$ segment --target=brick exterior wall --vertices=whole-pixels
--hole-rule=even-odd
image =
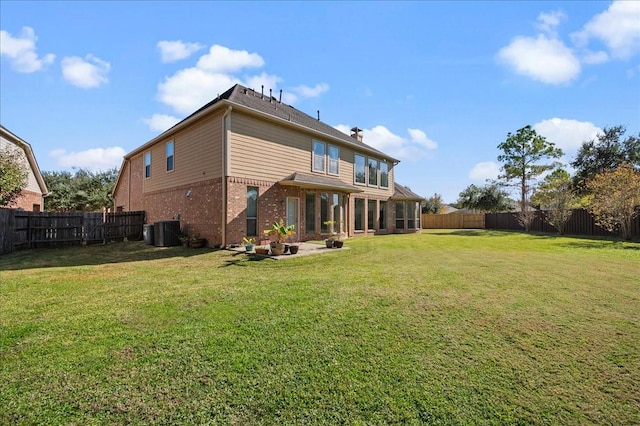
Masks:
[[[40,210],[40,211],[44,211],[43,198],[42,194],[27,190],[23,190],[20,195],[14,201],[9,207],[16,209],[22,209],[26,211],[34,211],[34,205],[38,205]]]
[[[286,218],[286,197],[300,198],[300,204],[304,203],[304,195],[300,189],[296,187],[278,185],[274,182],[230,177],[227,181],[227,244],[239,244],[246,235],[246,213],[247,203],[246,196],[248,187],[258,187],[258,213],[257,224],[258,236],[257,240],[261,239],[263,230],[270,229],[273,222]],[[297,240],[301,236],[297,228]],[[300,227],[304,229],[302,223]]]
[[[222,244],[222,191],[221,178],[213,179],[175,187],[163,190],[146,193],[143,198],[143,202],[147,217],[147,222],[152,223],[165,220],[172,220],[179,216],[181,227],[189,234],[199,234],[201,238],[206,238],[208,246],[213,247]]]

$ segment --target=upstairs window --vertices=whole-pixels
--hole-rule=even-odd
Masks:
[[[166,168],[167,172],[172,171],[173,171],[174,167],[174,143],[175,142],[171,141],[166,144]]]
[[[388,163],[385,161],[380,161],[379,167],[380,173],[380,187],[387,188],[389,187],[389,176]]]
[[[151,176],[151,152],[146,152],[148,153],[145,153],[144,161],[145,173],[145,178],[150,178]]]
[[[378,160],[371,158],[368,159],[369,179],[369,185],[373,186],[377,186],[378,184]]]
[[[325,163],[326,147],[325,143],[317,141],[313,141],[313,151],[312,170],[318,172],[325,172]]]
[[[364,156],[355,153],[354,170],[354,182],[361,184],[366,184],[366,170],[365,172],[366,164],[366,160]]]
[[[339,149],[337,146],[329,145],[328,148],[328,174],[339,175]]]

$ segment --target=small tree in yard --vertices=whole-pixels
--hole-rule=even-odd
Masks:
[[[19,196],[23,188],[26,186],[28,174],[24,161],[19,151],[14,151],[3,149],[0,152],[0,207],[4,207],[12,205]]]
[[[587,183],[587,189],[590,193],[589,197],[588,208],[595,217],[598,224],[610,231],[620,230],[622,238],[631,240],[631,228],[633,220],[638,216],[640,204],[640,171],[626,163],[613,170],[598,174]]]
[[[427,198],[426,200],[422,202],[422,214],[437,214],[441,213],[444,206],[441,194],[436,193],[431,197]]]
[[[532,126],[528,125],[516,131],[516,135],[508,132],[507,139],[497,147],[505,153],[498,156],[498,161],[503,163],[502,169],[503,174],[498,177],[506,184],[517,186],[520,192],[520,211],[518,215],[518,220],[528,233],[536,212],[529,201],[529,195],[534,189],[536,179],[543,173],[556,167],[556,163],[549,164],[541,163],[544,159],[558,158],[563,155],[562,150],[555,147],[554,143],[547,141],[545,137],[538,135]]]
[[[569,174],[565,171],[561,169],[557,169],[546,177],[533,194],[532,201],[540,205],[545,211],[545,220],[550,224],[562,235],[568,222],[572,215],[574,208],[578,207],[578,200],[571,188],[571,180]]]

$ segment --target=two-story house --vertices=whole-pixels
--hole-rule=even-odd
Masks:
[[[44,203],[44,197],[48,194],[48,190],[38,165],[34,154],[30,144],[0,125],[0,150],[17,153],[22,162],[27,173],[27,179],[26,184],[19,196],[9,207],[29,211],[41,211]]]
[[[124,211],[146,210],[148,223],[179,218],[182,226],[207,239],[211,246],[224,246],[240,243],[243,236],[259,236],[275,221],[281,219],[294,226],[299,240],[319,239],[336,232],[350,236],[397,232],[414,232],[420,229],[420,196],[394,182],[394,170],[398,160],[364,143],[361,130],[354,127],[350,136],[268,95],[236,85],[171,128],[125,156],[113,193],[116,209]]]

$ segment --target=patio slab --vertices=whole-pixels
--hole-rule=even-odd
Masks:
[[[327,245],[304,242],[296,243],[299,247],[298,253],[294,255],[287,253],[279,256],[267,255],[261,255],[257,254],[253,251],[249,252],[245,250],[244,246],[227,248],[230,250],[261,258],[267,258],[277,260],[282,260],[291,259],[299,257],[320,254],[340,252],[340,251],[349,250],[349,247],[344,246],[341,248],[326,248]]]

